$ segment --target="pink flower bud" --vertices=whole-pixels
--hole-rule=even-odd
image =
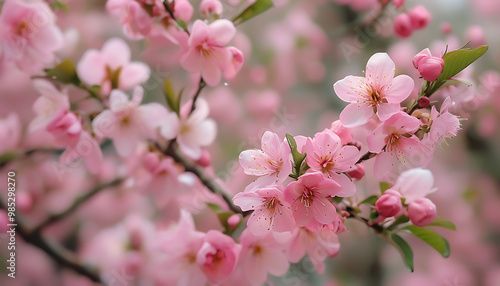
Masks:
[[[420,63],[426,60],[432,56],[430,50],[427,48],[426,48],[416,55],[415,56],[413,59],[413,65],[417,70],[420,64]]]
[[[402,208],[401,197],[400,193],[394,190],[388,189],[390,190],[385,191],[383,195],[376,201],[375,206],[377,211],[381,216],[386,217],[392,217],[396,215],[400,212]]]
[[[430,14],[424,6],[420,5],[413,7],[413,9],[409,12],[409,16],[411,23],[412,27],[415,29],[421,29],[425,28],[428,24],[431,18]]]
[[[241,220],[241,216],[239,214],[235,214],[231,216],[227,219],[227,222],[230,228],[233,229],[237,227]]]
[[[29,212],[31,208],[33,205],[33,200],[31,195],[27,193],[19,193],[17,198],[18,208],[23,212]]]
[[[406,38],[410,36],[413,32],[413,27],[410,18],[408,14],[402,13],[397,16],[394,20],[394,30],[397,36],[401,38]]]
[[[202,150],[202,154],[200,158],[195,162],[202,167],[207,167],[211,165],[211,158],[210,153],[206,150]]]
[[[393,3],[396,8],[399,8],[403,6],[405,2],[405,0],[394,0]]]
[[[424,96],[425,97],[421,97],[418,101],[418,103],[419,107],[424,108],[428,107],[430,104],[430,99],[428,97]]]
[[[436,207],[432,201],[426,198],[419,198],[410,203],[408,209],[408,214],[411,221],[414,225],[420,226],[424,226],[430,224],[435,219],[437,214]]]
[[[62,146],[75,146],[79,139],[82,131],[82,127],[80,122],[74,113],[68,112],[62,107],[54,116],[50,123],[47,126],[47,131],[53,134],[56,140],[56,143]]]
[[[175,3],[174,10],[174,16],[183,20],[187,23],[191,18],[193,14],[193,8],[189,1],[185,0],[177,0],[173,3]]]
[[[420,74],[425,80],[430,81],[435,81],[439,76],[442,72],[444,67],[444,61],[442,58],[436,57],[432,57],[425,60],[426,61],[421,61],[418,67],[418,70]]]
[[[147,170],[152,173],[154,172],[154,171],[158,166],[160,162],[158,155],[152,152],[148,152],[150,153],[145,154],[142,159],[142,164],[146,170]]]
[[[218,0],[202,0],[200,4],[200,10],[203,15],[214,14],[220,15],[223,11],[223,7],[221,2]]]
[[[363,178],[365,174],[365,168],[364,166],[360,164],[356,164],[352,169],[352,170],[347,172],[347,173],[351,178],[355,180],[359,180]]]
[[[465,37],[466,41],[470,41],[472,46],[476,47],[487,44],[486,43],[483,28],[477,25],[475,25],[468,28],[465,33]]]
[[[444,34],[449,34],[451,33],[453,29],[450,23],[446,22],[445,22],[441,24],[441,32]]]

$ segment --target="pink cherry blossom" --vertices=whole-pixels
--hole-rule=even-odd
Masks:
[[[431,19],[431,15],[430,14],[425,7],[421,5],[417,5],[410,10],[408,14],[410,18],[412,26],[415,29],[422,29],[426,27]]]
[[[63,47],[63,38],[62,33],[56,25],[56,17],[44,1],[10,0],[6,0],[2,7],[0,18],[0,59],[15,63],[18,68],[29,73],[34,73],[40,71],[45,64],[53,63],[55,57],[54,52]]]
[[[340,120],[345,127],[354,127],[364,125],[375,113],[382,122],[387,119],[392,115],[400,111],[400,103],[408,97],[413,89],[414,83],[410,76],[402,75],[395,77],[395,64],[386,53],[377,53],[369,59],[366,69],[365,77],[348,76],[334,84],[334,89],[338,97],[342,100],[351,103],[340,113]]]
[[[423,226],[427,225],[433,221],[437,217],[437,212],[435,204],[430,200],[426,198],[419,198],[409,204],[408,209],[408,215],[410,219],[413,224],[419,226]]]
[[[106,2],[106,10],[111,14],[119,17],[120,21],[123,26],[123,30],[128,37],[135,40],[141,39],[149,34],[151,30],[154,23],[154,20],[146,11],[141,5],[145,5],[145,3],[140,3],[140,1],[130,0],[110,0]]]
[[[417,118],[410,116],[403,112],[395,114],[376,128],[376,129],[367,136],[367,141],[370,152],[379,153],[375,159],[374,172],[376,178],[381,181],[393,182],[399,173],[408,169],[426,165],[430,158],[429,150],[414,134],[420,127],[421,122]]]
[[[221,19],[213,22],[209,25],[200,20],[194,22],[188,42],[189,48],[180,60],[182,67],[191,72],[200,72],[207,85],[214,86],[220,82],[222,74],[231,64],[234,53],[226,46],[235,34],[236,30],[232,22],[225,19]]]
[[[255,149],[251,150],[246,150],[241,153],[239,157],[239,162],[245,173],[245,174],[258,176],[262,177],[256,181],[256,186],[263,186],[273,184],[282,184],[291,172],[292,168],[290,161],[290,156],[291,152],[288,143],[284,140],[279,139],[278,135],[270,131],[266,131],[263,136],[261,142],[261,146],[262,150]]]
[[[328,129],[323,130],[325,131],[316,134],[314,139],[308,138],[303,150],[307,154],[306,161],[311,170],[314,171],[323,173],[326,177],[330,178],[337,182],[342,187],[342,191],[338,192],[336,196],[351,196],[355,193],[356,189],[354,185],[348,177],[343,172],[350,171],[352,167],[356,164],[360,157],[360,153],[358,148],[354,146],[342,146],[340,138]]]
[[[129,47],[122,39],[116,38],[112,38],[105,43],[100,51],[92,49],[86,51],[78,63],[76,69],[81,80],[90,85],[99,85],[101,95],[108,95],[112,89],[117,89],[128,90],[145,82],[149,78],[150,70],[146,64],[139,62],[130,62],[131,55]]]
[[[307,253],[313,265],[319,274],[323,274],[325,270],[325,266],[323,261],[327,258],[336,256],[340,249],[340,245],[337,234],[327,225],[322,225],[314,228],[306,227],[298,227],[294,230],[292,238],[286,249],[286,255],[290,262],[294,263],[299,262],[302,257]]]
[[[330,130],[334,133],[340,138],[342,146],[352,142],[353,138],[351,133],[349,129],[343,126],[340,120],[335,120],[331,125]]]
[[[414,29],[410,16],[406,13],[402,13],[398,15],[397,15],[394,20],[394,31],[397,37],[402,38],[406,38],[412,35]]]
[[[181,186],[179,181],[179,177],[183,171],[180,167],[175,165],[175,161],[169,157],[159,160],[157,154],[149,153],[144,156],[144,163],[148,172],[148,177],[142,185],[141,189],[143,189],[145,193],[152,194],[155,199],[155,204],[161,207],[165,205],[174,197],[184,190]],[[156,161],[158,162],[151,162]]]
[[[430,146],[434,146],[440,139],[448,138],[456,136],[458,131],[460,130],[460,122],[457,116],[456,116],[447,111],[452,104],[451,98],[447,97],[441,106],[440,112],[438,112],[435,106],[432,106],[431,112],[430,131],[426,134],[424,136],[423,142]]]
[[[243,192],[236,194],[233,200],[236,205],[240,206],[243,211],[254,210],[247,223],[249,230],[255,235],[261,236],[271,231],[281,232],[290,231],[294,228],[295,225],[289,203],[284,200],[283,189],[281,186],[271,186],[269,187],[260,188],[253,192]]]
[[[161,123],[160,134],[167,139],[172,139],[176,138],[179,147],[182,152],[194,160],[200,159],[202,155],[202,147],[210,145],[215,139],[217,131],[217,126],[214,120],[210,119],[206,119],[209,113],[209,108],[207,103],[203,98],[199,98],[196,102],[196,108],[190,115],[191,101],[188,102],[183,106],[179,117],[176,113],[169,113]]]
[[[320,224],[327,224],[333,222],[337,216],[335,206],[330,202],[330,198],[334,196],[342,190],[339,184],[333,180],[327,179],[320,173],[309,173],[300,176],[298,180],[291,183],[284,189],[285,200],[291,204],[294,219],[299,226],[305,226],[312,222],[316,222]]]
[[[289,267],[289,263],[286,256],[283,252],[286,244],[277,243],[272,234],[268,234],[265,236],[256,236],[246,229],[240,237],[242,248],[239,267],[243,268],[246,280],[252,285],[262,285],[267,279],[268,273],[275,276],[281,276],[285,274]]]
[[[176,281],[178,285],[205,285],[207,280],[205,275],[197,263],[196,257],[204,242],[205,234],[195,230],[194,222],[190,213],[185,210],[181,210],[181,215],[179,223],[175,229],[160,232],[156,244],[156,248],[161,252],[165,254],[164,260],[160,262],[162,267],[168,276]]]
[[[202,14],[202,15],[207,16],[212,13],[212,14],[216,14],[218,15],[222,14],[223,10],[223,8],[222,3],[218,0],[202,0],[200,4],[200,10]]]
[[[63,107],[55,114],[51,122],[47,126],[47,131],[53,134],[56,140],[56,143],[61,146],[75,146],[79,139],[82,131],[82,126],[80,121],[74,113],[68,111]]]
[[[160,122],[167,116],[167,112],[164,106],[158,103],[151,103],[139,105],[142,100],[144,90],[140,87],[136,87],[131,101],[128,99],[127,95],[119,90],[112,90],[110,97],[110,109],[105,110],[98,115],[92,122],[93,128],[97,136],[112,139],[117,152],[121,156],[128,156],[134,151],[140,140],[156,139],[156,128],[160,126]]]
[[[241,249],[241,245],[236,244],[232,238],[217,231],[211,230],[204,236],[204,241],[196,256],[196,261],[211,283],[218,284],[229,278],[230,275],[234,269],[238,260]]]

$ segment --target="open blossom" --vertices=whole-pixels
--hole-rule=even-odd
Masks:
[[[254,210],[247,223],[249,230],[255,235],[263,235],[272,231],[280,232],[291,231],[295,225],[289,203],[284,200],[283,189],[281,186],[272,186],[258,189],[253,192],[243,192],[236,194],[233,200],[236,205],[240,206],[243,211]]]
[[[434,146],[440,139],[454,137],[460,129],[460,122],[457,116],[451,114],[448,110],[452,103],[451,98],[447,97],[441,106],[440,113],[433,105],[431,111],[430,131],[424,135],[424,142],[430,146]]]
[[[366,69],[365,77],[348,76],[334,84],[334,89],[338,97],[342,100],[351,103],[340,113],[340,120],[345,127],[354,127],[364,125],[375,113],[382,122],[387,119],[392,115],[400,111],[400,103],[408,97],[413,89],[414,83],[410,76],[402,75],[395,77],[395,64],[386,53],[377,53],[369,59]]]
[[[210,282],[216,284],[220,283],[229,278],[236,265],[241,249],[241,245],[235,243],[232,238],[218,231],[210,230],[205,234],[204,241],[196,256],[196,261]]]
[[[143,83],[149,78],[150,70],[146,64],[139,62],[130,62],[131,55],[129,47],[122,39],[117,38],[113,38],[104,43],[101,52],[93,49],[86,51],[78,63],[76,69],[81,80],[90,85],[100,85],[100,94],[105,95],[110,93],[112,89],[117,89],[128,90]]]
[[[340,137],[327,129],[322,132],[316,134],[314,139],[308,138],[303,150],[307,154],[306,161],[312,171],[320,172],[337,182],[343,189],[335,195],[340,196],[352,196],[355,192],[355,186],[347,176],[343,172],[350,171],[352,167],[356,164],[360,157],[360,153],[358,148],[354,146],[342,146]]]
[[[335,230],[329,225],[313,225],[315,226],[297,227],[292,234],[292,238],[286,249],[286,255],[290,262],[295,263],[299,262],[302,257],[307,253],[314,267],[320,275],[324,273],[325,269],[324,260],[328,257],[333,257],[337,255],[340,249],[340,244]]]
[[[38,72],[42,68],[44,64],[52,63],[55,58],[54,52],[63,47],[63,36],[61,31],[56,25],[56,17],[44,1],[8,0],[2,6],[0,18],[0,59],[15,63],[18,68],[24,71],[31,73]]]
[[[419,198],[423,198],[436,190],[433,186],[434,184],[434,179],[432,173],[428,170],[420,168],[413,168],[405,171],[401,173],[393,187],[391,189],[399,192],[405,199],[405,203],[410,203]]]
[[[372,132],[367,136],[367,141],[370,152],[378,154],[375,160],[374,171],[375,177],[381,181],[393,182],[398,174],[407,169],[427,165],[429,158],[429,150],[414,134],[420,127],[421,122],[416,118],[409,115],[403,112],[398,112],[380,125]]]
[[[330,198],[336,195],[341,189],[340,185],[334,181],[326,178],[320,173],[307,173],[301,176],[300,176],[298,180],[291,183],[284,189],[285,200],[291,204],[293,215],[297,225],[301,226],[305,226],[312,222],[316,222],[320,224],[328,224],[333,222],[337,216],[335,206],[330,202]]]
[[[150,32],[154,23],[154,20],[146,11],[141,5],[140,1],[130,0],[108,0],[106,3],[106,9],[113,15],[118,16],[123,27],[124,32],[129,38],[137,40],[147,36]]]
[[[194,22],[188,42],[189,48],[180,60],[182,67],[191,72],[200,72],[202,77],[208,85],[213,86],[217,85],[221,79],[222,73],[232,65],[233,56],[234,52],[226,46],[235,34],[236,30],[232,22],[225,19],[221,19],[213,22],[209,25],[200,20]]]
[[[176,229],[160,232],[156,244],[156,248],[161,252],[165,254],[165,260],[161,261],[162,268],[170,278],[177,282],[177,285],[205,285],[207,280],[205,275],[199,266],[196,261],[196,257],[204,241],[205,234],[195,230],[194,222],[190,213],[185,210],[181,210],[181,215],[179,223]]]
[[[244,170],[245,174],[259,176],[261,177],[256,182],[258,186],[263,186],[273,184],[282,184],[291,172],[292,168],[290,161],[290,156],[291,152],[288,144],[285,140],[281,140],[276,133],[266,131],[261,140],[261,146],[262,150],[255,149],[253,150],[246,150],[241,153],[239,157],[239,163]]]
[[[286,245],[278,243],[270,232],[264,236],[255,236],[249,230],[244,230],[240,237],[242,248],[239,267],[243,268],[246,280],[252,285],[262,285],[267,279],[268,273],[277,277],[284,275],[287,271],[290,265],[286,256],[283,251]]]
[[[159,127],[160,123],[167,115],[165,107],[158,103],[151,103],[139,105],[142,100],[143,95],[143,91],[142,87],[136,87],[131,101],[130,102],[126,94],[119,90],[112,90],[110,97],[110,109],[102,112],[91,122],[96,135],[100,137],[111,138],[118,154],[124,157],[130,155],[135,149],[140,140],[156,139],[156,128]]]
[[[160,134],[167,139],[172,139],[176,138],[179,147],[182,152],[194,160],[199,160],[202,156],[202,147],[210,145],[215,139],[217,131],[217,126],[214,120],[210,119],[206,119],[209,113],[209,108],[207,103],[203,98],[199,98],[196,102],[196,107],[190,115],[191,101],[187,102],[182,108],[180,113],[180,117],[175,113],[169,113],[161,123]]]

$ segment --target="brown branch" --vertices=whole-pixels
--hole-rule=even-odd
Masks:
[[[244,212],[240,208],[233,204],[231,196],[209,175],[204,171],[204,169],[194,162],[183,155],[180,151],[176,142],[172,141],[169,145],[167,149],[163,151],[158,144],[156,147],[166,155],[171,157],[177,162],[183,165],[186,171],[190,172],[196,175],[201,182],[213,193],[221,195],[224,200],[227,204],[230,210],[235,213],[239,213],[245,216],[251,213],[251,211]]]
[[[42,250],[62,266],[69,268],[82,275],[87,277],[93,281],[98,283],[102,283],[99,273],[94,269],[84,266],[75,254],[63,248],[53,244],[43,238],[39,232],[29,231],[22,218],[19,217],[19,214],[16,214],[15,227],[16,231],[26,242],[35,246]],[[0,198],[0,207],[5,209],[5,205]]]
[[[98,193],[102,190],[109,187],[115,186],[121,183],[125,179],[121,178],[117,178],[112,181],[95,186],[94,188],[83,195],[79,197],[65,210],[59,213],[50,216],[38,226],[34,228],[33,233],[39,233],[46,227],[65,218],[75,211],[81,204],[85,202]]]
[[[193,100],[190,111],[190,114],[194,111],[196,107],[195,105],[197,98],[198,100],[199,94],[200,94],[202,89],[206,86],[206,82],[205,84],[203,77],[200,77],[200,80],[197,91],[196,92],[194,98],[193,96]]]

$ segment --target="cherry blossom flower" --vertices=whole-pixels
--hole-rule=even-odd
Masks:
[[[324,260],[328,257],[332,257],[336,256],[340,248],[338,237],[334,230],[327,225],[317,225],[314,227],[298,227],[293,231],[293,236],[286,249],[286,254],[289,261],[296,264],[307,253],[316,270],[320,275],[324,273],[325,269]]]
[[[63,47],[63,36],[61,31],[56,25],[56,17],[45,2],[41,1],[11,0],[7,0],[2,6],[2,12],[0,16],[0,59],[12,62],[20,69],[29,73],[34,73],[40,71],[45,64],[53,63],[55,57],[54,52]]]
[[[131,55],[129,47],[122,39],[116,38],[112,38],[105,43],[100,51],[92,49],[86,51],[78,63],[76,69],[81,80],[90,85],[100,85],[100,94],[105,95],[110,93],[112,89],[128,90],[145,82],[149,78],[150,70],[146,64],[139,62],[130,62]]]
[[[218,284],[229,278],[236,265],[241,249],[241,245],[235,243],[232,238],[218,231],[210,230],[205,235],[203,243],[196,256],[196,261],[211,283]]]
[[[416,199],[423,198],[436,190],[433,186],[434,184],[434,179],[432,173],[428,170],[420,168],[415,168],[404,171],[400,174],[395,184],[391,189],[396,190],[405,198],[405,203],[410,203]]]
[[[400,103],[408,97],[413,89],[414,83],[410,77],[405,75],[401,75],[394,77],[395,73],[395,64],[386,53],[377,53],[369,59],[366,68],[366,77],[348,76],[334,84],[334,89],[338,97],[342,100],[351,103],[340,113],[340,120],[345,127],[354,127],[364,125],[375,113],[381,121],[387,120],[390,116],[400,111]]]
[[[164,259],[160,262],[162,269],[166,270],[166,274],[180,285],[205,285],[207,280],[205,275],[197,263],[197,255],[203,244],[205,235],[204,233],[196,231],[193,219],[190,213],[185,210],[181,210],[181,215],[178,226],[174,229],[159,233],[159,236],[156,242],[156,248],[161,252],[166,254]]]
[[[245,174],[258,176],[262,177],[257,180],[253,186],[264,186],[272,184],[282,184],[291,172],[292,168],[290,161],[290,156],[291,152],[288,143],[284,140],[280,140],[277,134],[266,130],[261,140],[261,146],[262,150],[255,149],[251,150],[246,150],[241,153],[239,157],[239,163],[244,170]]]
[[[431,112],[430,131],[424,135],[423,142],[430,146],[434,146],[440,139],[454,137],[460,129],[460,122],[457,116],[451,114],[448,110],[452,104],[451,98],[447,97],[441,106],[440,112],[438,112],[435,106],[432,106]]]
[[[333,180],[327,179],[320,173],[307,173],[299,177],[298,181],[295,181],[289,184],[284,190],[285,200],[291,204],[293,215],[297,225],[301,226],[305,226],[312,222],[316,222],[320,224],[327,224],[333,222],[337,216],[335,206],[328,200],[342,190],[339,184]]]
[[[260,188],[253,192],[243,192],[236,194],[233,200],[236,205],[240,206],[243,211],[254,210],[247,223],[249,230],[255,235],[261,236],[271,231],[281,232],[290,231],[294,228],[295,225],[289,203],[284,200],[283,189],[281,186],[271,186],[269,187]]]
[[[430,159],[430,151],[414,134],[420,127],[421,122],[416,118],[409,115],[403,112],[398,112],[380,125],[367,136],[367,141],[370,152],[378,154],[375,160],[374,171],[375,176],[379,181],[393,182],[401,172],[408,169],[426,165]]]
[[[210,145],[215,139],[217,131],[217,126],[214,120],[207,118],[209,111],[208,103],[203,98],[199,98],[196,102],[194,111],[190,114],[191,104],[192,101],[187,102],[182,108],[179,118],[176,113],[169,113],[161,123],[160,134],[167,139],[172,139],[176,138],[179,147],[182,152],[194,160],[200,159],[202,155],[202,147]]]
[[[111,14],[119,17],[120,21],[123,26],[123,29],[126,35],[131,39],[138,40],[143,38],[149,34],[151,30],[154,23],[154,20],[146,11],[141,5],[140,1],[130,0],[110,0],[106,2],[106,10]]]
[[[113,139],[113,143],[119,155],[124,157],[130,155],[135,149],[139,141],[156,138],[156,128],[160,126],[160,122],[167,116],[167,112],[164,106],[158,103],[151,103],[139,105],[142,100],[144,90],[140,87],[136,87],[131,102],[128,98],[127,95],[119,90],[112,90],[110,97],[110,109],[102,111],[92,122],[93,128],[97,136]]]
[[[264,236],[255,236],[247,229],[241,234],[240,239],[242,248],[239,267],[243,268],[246,280],[252,285],[262,285],[267,279],[268,273],[277,277],[284,275],[288,269],[290,265],[286,256],[283,251],[286,245],[278,243],[270,233]]]
[[[307,154],[306,161],[312,171],[323,173],[327,177],[332,179],[342,186],[342,191],[336,194],[338,196],[351,196],[355,193],[356,189],[352,181],[342,172],[349,172],[360,158],[360,153],[358,148],[354,146],[342,146],[340,137],[327,129],[322,132],[316,134],[314,139],[308,138],[303,150]]]
[[[180,60],[182,67],[191,72],[200,72],[202,77],[208,85],[213,86],[217,85],[220,81],[223,72],[231,66],[234,53],[226,46],[235,34],[236,30],[232,22],[225,19],[221,19],[213,22],[209,25],[200,20],[194,22],[188,42],[189,48]]]
[[[47,126],[47,131],[51,133],[55,136],[57,144],[61,146],[75,146],[79,139],[82,131],[82,126],[80,121],[74,113],[68,111],[63,107],[56,113],[51,121]]]

